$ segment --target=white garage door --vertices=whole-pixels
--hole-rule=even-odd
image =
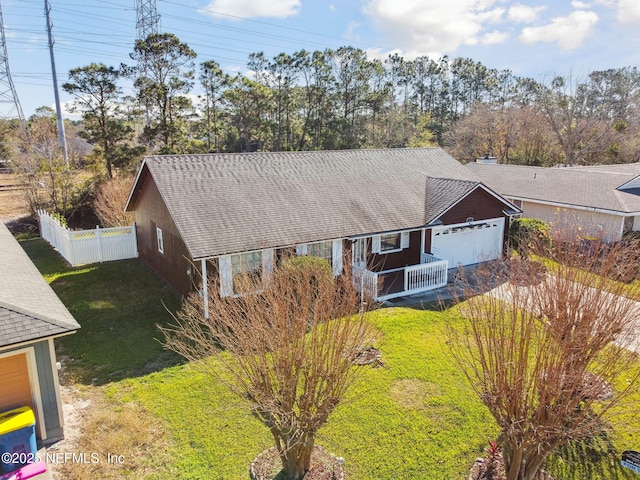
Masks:
[[[432,228],[431,250],[433,255],[449,261],[449,268],[470,265],[499,258],[502,254],[504,227],[504,218],[451,226]]]

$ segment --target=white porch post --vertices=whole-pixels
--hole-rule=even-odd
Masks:
[[[425,248],[425,235],[426,229],[423,228],[421,231],[421,237],[420,256],[422,262],[422,254],[425,253],[426,253]]]
[[[202,291],[204,303],[204,315],[207,320],[209,317],[209,310],[208,289],[207,268],[206,263],[206,259],[201,259],[202,281]]]

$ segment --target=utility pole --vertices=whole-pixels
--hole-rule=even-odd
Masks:
[[[4,119],[19,118],[24,125],[25,120],[17,94],[10,74],[3,18],[1,4],[0,7],[0,38],[1,42],[0,51],[0,103],[9,105],[9,109],[0,111],[0,118]]]
[[[57,77],[55,63],[54,52],[53,48],[54,42],[52,32],[52,24],[50,16],[50,6],[48,0],[44,0],[46,21],[47,25],[48,40],[50,55],[55,101],[57,120],[59,142],[67,168],[69,168],[69,159],[61,107],[58,89]]]
[[[159,26],[160,16],[157,11],[156,6],[156,0],[135,0],[136,18],[136,39],[144,41],[150,34],[159,34]],[[146,77],[147,67],[143,58],[140,58],[138,62],[138,78]],[[147,102],[145,105],[145,123],[148,128],[150,124],[150,107]]]
[[[160,16],[157,12],[156,5],[156,0],[135,0],[136,18],[136,30],[138,39],[143,40],[147,38],[151,34],[155,34],[159,33],[158,27],[160,18]]]

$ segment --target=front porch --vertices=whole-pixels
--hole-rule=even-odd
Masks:
[[[372,271],[358,265],[354,266],[354,280],[360,287],[361,291],[370,295],[374,301],[382,302],[396,298],[425,292],[443,287],[448,283],[448,261],[440,259],[430,254],[422,253],[419,264],[379,271]]]

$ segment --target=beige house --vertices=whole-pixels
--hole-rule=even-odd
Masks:
[[[550,168],[495,164],[470,163],[466,166],[488,186],[522,209],[522,216],[542,219],[556,228],[569,226],[578,230],[578,234],[584,238],[601,238],[606,241],[613,242],[620,240],[625,233],[632,231],[640,231],[640,163],[631,164],[590,167],[559,167]]]

